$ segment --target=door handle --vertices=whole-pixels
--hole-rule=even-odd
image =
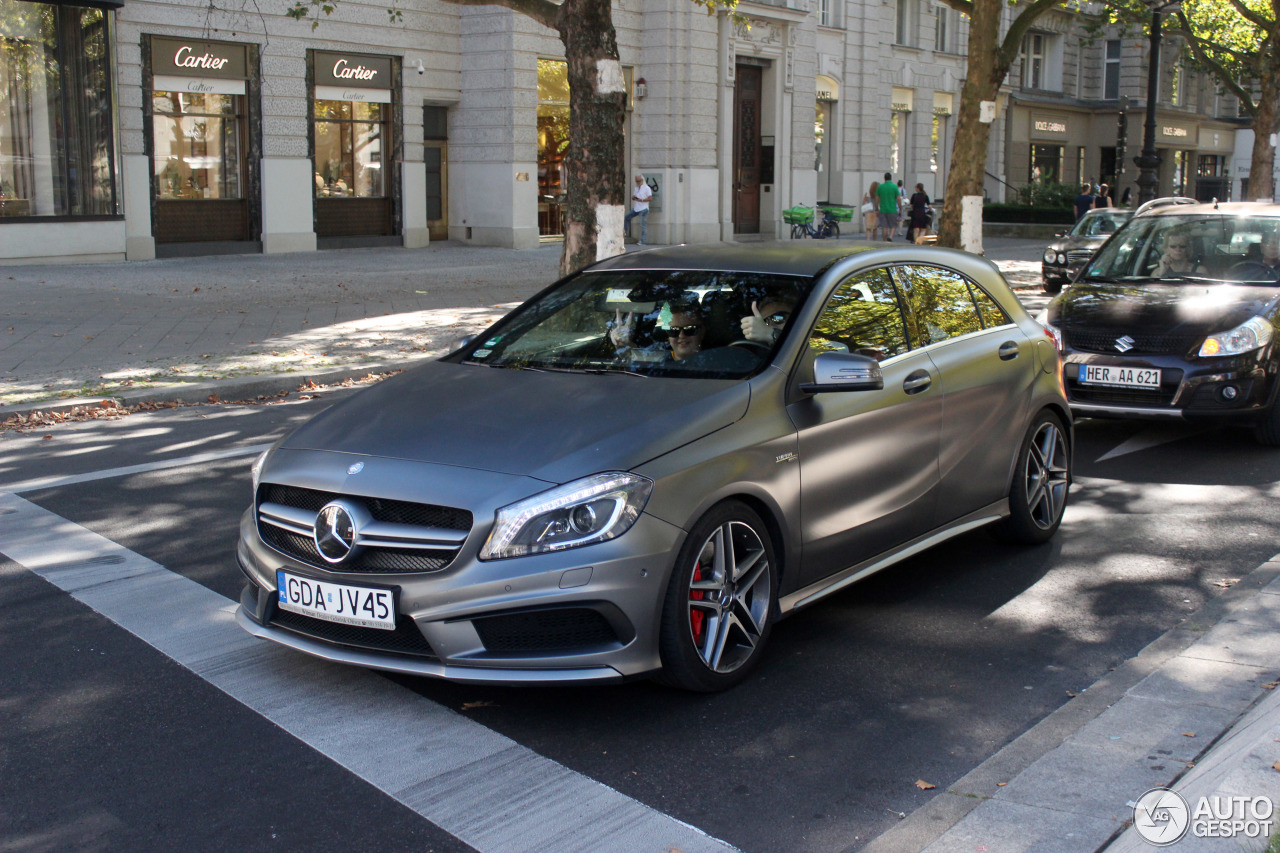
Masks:
[[[1019,354],[1019,347],[1017,343],[1013,341],[1007,341],[1000,346],[998,350],[999,359],[1007,361],[1016,358]]]
[[[919,370],[910,374],[904,379],[903,386],[904,391],[908,394],[914,394],[919,393],[929,388],[932,383],[932,378],[926,370]]]

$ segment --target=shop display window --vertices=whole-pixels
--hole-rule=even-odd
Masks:
[[[564,169],[564,159],[569,145],[569,91],[567,65],[563,60],[538,59],[538,106],[537,111],[539,232],[543,237],[563,234],[566,187]]]
[[[153,146],[157,197],[161,199],[233,199],[242,197],[241,153],[243,128],[243,96],[219,94],[158,91],[153,94]]]
[[[0,216],[69,216],[117,214],[110,41],[107,15],[101,10],[74,6],[0,0]]]
[[[383,145],[390,108],[387,104],[346,101],[316,100],[314,129],[315,147],[315,195],[324,198],[372,198],[387,196],[384,170]]]

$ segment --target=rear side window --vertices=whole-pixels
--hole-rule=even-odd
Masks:
[[[992,328],[1010,324],[1012,321],[999,305],[984,291],[970,281],[969,286],[980,316],[984,328]]]
[[[849,352],[869,356],[881,361],[908,351],[909,345],[897,294],[888,271],[882,268],[856,274],[840,284],[827,302],[809,337],[809,347],[816,352]]]
[[[906,304],[908,333],[913,347],[925,346],[982,330],[983,322],[966,278],[954,271],[931,266],[909,265],[894,268],[895,276],[901,284]]]

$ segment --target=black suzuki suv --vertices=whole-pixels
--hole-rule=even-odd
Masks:
[[[1065,382],[1072,411],[1079,416],[1220,421],[1251,425],[1260,444],[1280,447],[1280,414],[1276,331],[1280,309],[1280,204],[1264,203],[1173,204],[1134,216],[1096,252],[1070,288],[1051,303],[1044,316],[1064,355]]]

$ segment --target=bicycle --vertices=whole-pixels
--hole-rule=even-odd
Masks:
[[[800,205],[784,210],[784,222],[791,225],[791,239],[799,239],[807,237],[817,239],[838,238],[840,233],[839,221],[852,221],[852,209],[840,207],[822,207],[823,217],[822,222],[816,226],[813,225],[814,209]]]

